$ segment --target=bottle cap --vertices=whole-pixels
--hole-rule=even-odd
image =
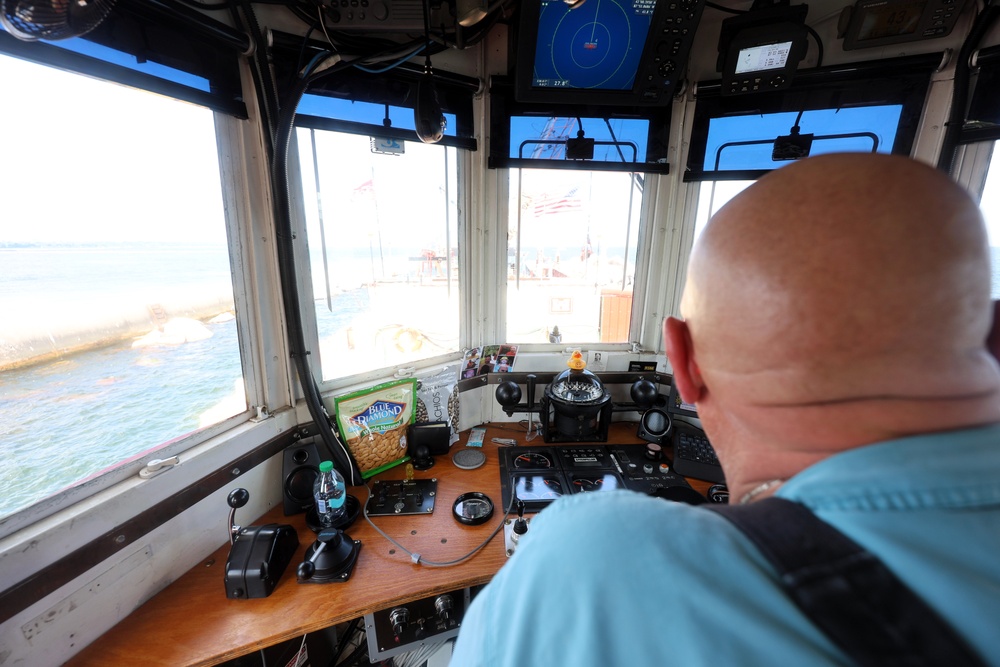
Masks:
[[[332,461],[324,461],[320,463],[319,468],[320,472],[327,472],[332,471],[333,467]]]

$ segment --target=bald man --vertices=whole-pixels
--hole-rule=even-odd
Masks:
[[[805,159],[772,172],[733,199],[709,222],[692,253],[679,318],[667,318],[664,335],[674,380],[684,400],[694,404],[723,465],[734,502],[753,503],[773,494],[799,503],[870,551],[932,608],[989,664],[1000,664],[1000,443],[1000,368],[986,347],[992,321],[988,243],[977,205],[942,173],[904,157],[864,154],[839,154]],[[852,663],[786,596],[771,565],[735,526],[709,510],[620,491],[564,497],[538,514],[514,556],[475,601],[465,619],[451,664],[455,667],[562,665],[846,665]]]

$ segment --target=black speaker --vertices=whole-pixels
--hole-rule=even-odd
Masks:
[[[408,455],[414,456],[418,446],[423,445],[427,446],[431,455],[438,456],[448,454],[450,446],[450,428],[447,421],[413,423],[408,427],[407,442]]]
[[[300,443],[286,448],[283,453],[283,488],[284,512],[286,516],[304,512],[313,506],[313,485],[319,473],[319,463],[321,462],[316,445]]]
[[[669,415],[665,411],[657,409],[649,409],[644,412],[640,421],[637,432],[637,436],[645,441],[661,445],[669,441],[672,431],[672,421]]]

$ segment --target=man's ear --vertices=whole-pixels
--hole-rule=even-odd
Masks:
[[[690,331],[685,321],[669,316],[664,323],[664,338],[666,346],[666,353],[671,365],[673,373],[673,380],[683,400],[687,403],[695,404],[700,401],[706,390],[696,361]]]

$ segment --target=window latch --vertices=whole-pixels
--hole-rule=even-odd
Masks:
[[[153,477],[169,469],[179,463],[179,456],[173,456],[165,459],[153,459],[147,462],[146,466],[140,470],[139,475],[141,478],[146,479]]]

